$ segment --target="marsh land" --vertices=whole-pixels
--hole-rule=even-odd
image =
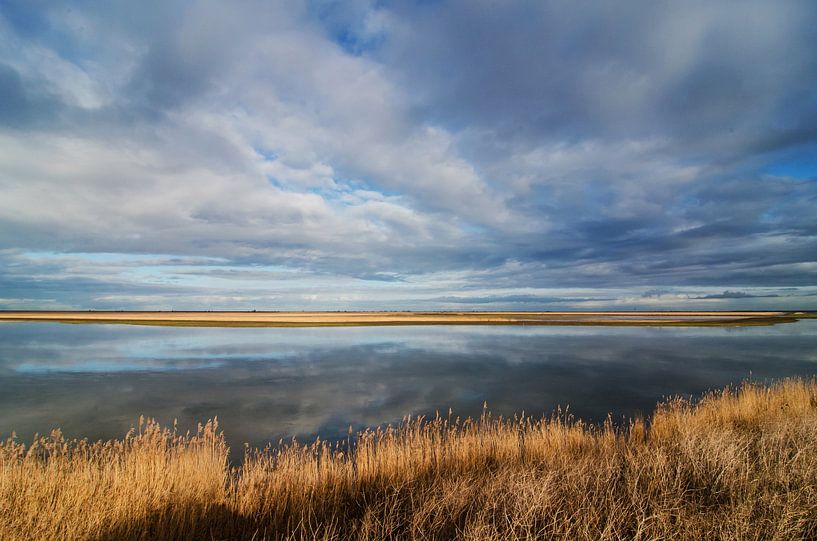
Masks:
[[[611,325],[616,326],[639,325],[681,326],[728,325],[766,325],[790,322],[814,315],[806,312],[764,311],[674,311],[562,312],[267,312],[242,312],[108,311],[2,311],[0,321],[45,321],[69,323],[109,323],[178,326],[316,327],[323,326],[431,325]]]

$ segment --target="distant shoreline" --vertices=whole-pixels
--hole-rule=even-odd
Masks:
[[[339,312],[196,311],[0,311],[0,322],[54,322],[72,324],[117,324],[161,326],[220,327],[335,327],[368,326],[444,325],[584,326],[753,326],[789,323],[804,319],[817,317],[817,312],[797,311],[627,311],[605,312],[535,312],[509,311],[463,312],[458,311],[422,312]]]

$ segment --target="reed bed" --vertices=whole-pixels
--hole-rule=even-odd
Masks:
[[[196,434],[183,434],[144,419],[121,440],[100,442],[66,441],[58,430],[25,446],[12,439],[0,444],[0,540],[237,539],[361,539],[472,540],[527,539],[614,540],[625,539],[817,539],[817,381],[791,378],[768,386],[748,384],[704,396],[696,401],[674,399],[659,405],[649,420],[634,420],[626,427],[588,425],[560,414],[545,419],[492,417],[487,411],[478,419],[460,420],[450,415],[405,420],[399,425],[351,434],[345,442],[288,443],[274,448],[246,450],[241,467],[231,467],[223,435],[215,421],[200,426]]]

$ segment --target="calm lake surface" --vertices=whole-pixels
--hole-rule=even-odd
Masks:
[[[479,415],[485,400],[494,414],[549,414],[560,404],[578,416],[593,421],[603,420],[610,411],[616,419],[650,411],[657,401],[669,395],[696,394],[748,378],[764,381],[792,375],[817,374],[817,320],[768,327],[716,328],[445,326],[330,328],[198,328],[40,323],[0,323],[0,436],[7,437],[15,430],[22,441],[60,426],[68,437],[119,438],[144,414],[169,424],[176,418],[181,429],[195,428],[197,422],[217,416],[231,446],[237,451],[245,441],[257,447],[284,437],[345,437],[347,429],[398,421],[406,414],[447,414],[449,406],[460,416]]]

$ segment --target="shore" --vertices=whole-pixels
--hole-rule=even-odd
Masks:
[[[180,434],[143,420],[121,440],[97,442],[65,441],[58,431],[27,445],[11,440],[0,442],[0,539],[30,540],[63,539],[89,540],[264,539],[378,540],[383,539],[485,540],[524,539],[604,540],[637,539],[814,539],[817,534],[817,382],[795,378],[767,386],[753,384],[713,393],[696,402],[675,399],[659,406],[648,420],[634,420],[626,427],[588,425],[563,415],[547,419],[482,417],[468,421],[444,415],[433,419],[406,419],[401,425],[356,433],[343,442],[285,443],[277,448],[247,449],[241,468],[231,467],[229,451],[217,423],[206,423],[194,434]]]
[[[758,311],[677,311],[560,312],[257,312],[197,311],[0,311],[0,322],[53,322],[81,324],[85,323],[209,327],[297,327],[407,325],[572,325],[595,326],[735,326],[768,325],[793,322],[805,317],[815,317],[814,312]]]

